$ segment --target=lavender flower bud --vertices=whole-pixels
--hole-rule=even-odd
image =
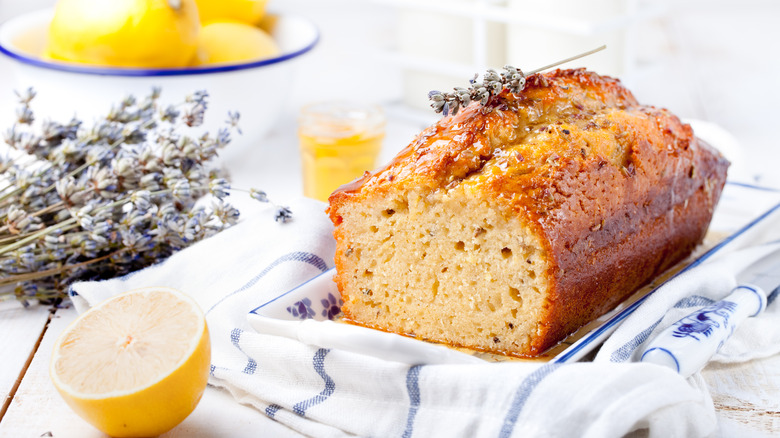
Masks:
[[[44,238],[44,245],[48,251],[55,250],[65,245],[65,240],[63,236],[46,235]]]
[[[27,271],[34,272],[38,270],[40,264],[37,259],[35,255],[29,247],[27,247],[25,252],[22,252],[19,256],[19,262]]]
[[[21,136],[21,140],[18,145],[18,148],[25,151],[30,154],[35,154],[39,148],[41,140],[39,136],[28,134],[30,133],[23,133]]]
[[[192,193],[189,181],[183,179],[175,182],[172,190],[172,194],[175,199],[179,200],[183,200],[188,199],[192,197]]]
[[[240,215],[239,211],[230,204],[226,202],[220,201],[214,204],[214,215],[222,224],[230,226],[234,225],[238,220]]]
[[[208,92],[204,90],[199,90],[185,97],[185,102],[190,103],[205,103],[206,99],[208,96]]]
[[[231,127],[235,129],[239,134],[243,134],[239,126],[238,125],[240,118],[240,113],[238,112],[230,112],[229,110],[228,115],[228,119],[226,123]]]
[[[186,109],[183,114],[182,119],[187,126],[192,127],[197,127],[202,125],[204,118],[206,107],[206,103],[197,103]]]
[[[9,223],[13,223],[18,221],[26,217],[27,213],[21,208],[14,204],[11,204],[6,215],[6,221]]]
[[[84,239],[81,243],[80,247],[83,254],[88,257],[93,258],[97,256],[96,252],[99,246],[97,242],[88,238],[89,239]]]
[[[151,191],[157,191],[161,189],[160,182],[163,178],[159,173],[154,172],[145,175],[141,178],[139,182],[139,186],[144,190]]]
[[[249,194],[251,198],[264,203],[269,202],[267,196],[267,194],[263,191],[253,188],[251,188]]]
[[[26,190],[22,193],[21,198],[24,200],[30,200],[40,195],[42,191],[41,187],[40,187],[36,185],[31,185],[26,188]]]
[[[141,251],[147,249],[152,242],[151,236],[142,233],[138,231],[134,228],[128,228],[120,231],[122,243],[125,247],[135,249]]]
[[[116,176],[112,174],[110,168],[104,167],[105,168],[100,168],[93,178],[93,184],[95,188],[101,192],[111,192],[117,190],[117,181]]]
[[[92,216],[86,215],[84,215],[77,218],[80,227],[85,230],[87,231],[91,231],[94,227],[94,220]]]
[[[222,178],[218,178],[213,180],[209,182],[209,188],[212,195],[220,199],[227,197],[229,195],[230,185],[226,179]]]
[[[152,207],[151,200],[151,195],[150,191],[146,190],[139,190],[131,193],[130,199],[136,210],[141,213],[145,213]]]
[[[71,139],[75,139],[77,136],[78,130],[82,123],[81,121],[73,117],[70,122],[66,125],[62,125],[62,134],[63,138]]]
[[[49,259],[53,261],[57,261],[64,260],[67,256],[67,252],[62,248],[58,248],[48,252]]]
[[[142,228],[146,222],[150,221],[151,217],[151,213],[141,213],[134,209],[132,212],[123,218],[121,222],[124,226],[136,228]]]
[[[230,135],[230,131],[224,128],[220,128],[218,132],[216,139],[216,147],[220,149],[228,145],[231,141]]]
[[[177,170],[180,165],[181,154],[179,149],[172,143],[167,143],[162,150],[162,160],[163,164]],[[163,168],[164,171],[169,169],[167,168]]]
[[[48,119],[43,122],[41,127],[42,137],[47,141],[55,141],[61,137],[63,132],[63,128],[61,124]]]
[[[38,286],[31,282],[25,282],[18,286],[16,292],[21,295],[28,297],[36,297],[38,290]],[[29,303],[24,299],[23,304],[25,308],[29,307]]]
[[[162,121],[166,121],[170,123],[175,123],[180,113],[173,105],[168,105],[163,112],[162,110],[160,117]]]
[[[120,103],[122,108],[127,108],[133,106],[136,102],[136,98],[132,95],[127,95]]]
[[[91,230],[94,224],[94,222],[91,214],[94,209],[94,204],[87,204],[81,208],[75,213],[75,217],[82,228],[86,230]]]
[[[174,184],[180,180],[186,179],[183,172],[180,168],[174,167],[167,167],[163,169],[163,181],[168,188],[172,188]]]
[[[282,206],[283,207],[279,207],[275,215],[275,220],[278,222],[286,223],[287,222],[292,218],[292,212],[288,207]]]
[[[93,146],[88,148],[86,156],[86,161],[90,163],[98,163],[103,162],[110,158],[111,152],[107,148],[100,146]]]
[[[21,133],[16,130],[17,125],[14,124],[4,132],[3,136],[3,140],[9,145],[15,148],[17,144],[21,142]]]
[[[495,70],[491,69],[489,69],[486,73],[483,78],[484,83],[492,82],[501,81],[501,77],[500,76]]]
[[[165,218],[172,215],[176,214],[177,211],[175,206],[174,206],[172,202],[167,202],[163,204],[158,208],[157,216],[161,218]]]
[[[149,100],[153,102],[157,100],[160,96],[163,89],[159,86],[153,86],[151,90],[150,94],[148,97]]]
[[[136,160],[131,157],[120,157],[118,158],[114,158],[111,163],[111,167],[115,175],[121,177],[125,179],[134,181],[138,179],[138,170],[136,166]]]
[[[107,241],[113,227],[107,222],[101,222],[94,225],[91,231],[90,236],[95,240],[100,241],[102,240],[103,242]]]
[[[34,117],[33,113],[28,106],[24,105],[26,106],[21,106],[17,107],[16,111],[16,115],[18,123],[25,124],[30,124],[34,121]]]
[[[90,233],[89,237],[91,241],[95,242],[97,246],[102,247],[106,246],[108,243],[108,238],[100,234]]]
[[[187,221],[182,234],[186,241],[192,241],[196,239],[202,233],[203,225],[201,222],[201,215],[195,215]]]
[[[18,273],[19,271],[17,264],[16,258],[7,258],[0,261],[0,270],[12,274]]]
[[[16,223],[16,227],[20,232],[25,233],[35,231],[41,229],[43,226],[41,219],[38,217],[31,216],[27,216]]]
[[[15,91],[19,103],[25,105],[29,104],[34,98],[36,94],[35,90],[31,87],[28,87],[25,91],[21,92]]]
[[[126,144],[137,144],[141,143],[145,140],[146,136],[145,132],[140,129],[140,124],[136,123],[131,124],[127,124],[122,130],[122,135]]]

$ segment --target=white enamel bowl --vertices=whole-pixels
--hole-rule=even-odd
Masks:
[[[302,17],[269,14],[266,28],[282,50],[279,56],[245,64],[169,69],[139,69],[96,67],[49,61],[40,58],[47,36],[52,10],[42,10],[16,17],[0,25],[0,52],[9,58],[14,70],[15,88],[20,91],[32,86],[37,93],[32,107],[37,113],[58,121],[68,121],[74,114],[85,121],[107,113],[111,106],[129,94],[139,97],[147,96],[154,86],[162,87],[161,102],[175,104],[194,91],[205,90],[209,93],[209,105],[203,128],[214,132],[225,123],[228,111],[238,111],[241,115],[240,126],[244,134],[233,141],[242,145],[232,145],[225,150],[241,149],[244,153],[247,146],[254,145],[269,131],[291,92],[296,65],[301,56],[312,50],[319,40],[319,33],[315,25]],[[12,96],[0,96],[0,101],[5,105],[12,100]]]

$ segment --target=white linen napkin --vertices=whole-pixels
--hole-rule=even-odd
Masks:
[[[772,243],[739,250],[690,270],[671,280],[656,291],[635,311],[627,318],[602,346],[594,361],[626,362],[638,360],[644,350],[644,345],[662,331],[685,316],[724,297],[737,285],[736,274],[763,256],[780,248],[780,243]],[[742,362],[780,353],[780,305],[772,304],[776,297],[769,296],[770,303],[762,314],[744,321],[711,361],[727,363]]]
[[[334,250],[331,225],[320,202],[300,199],[291,205],[294,215],[291,223],[275,223],[272,210],[255,209],[234,227],[178,253],[161,264],[121,278],[98,282],[77,283],[71,287],[72,299],[79,312],[112,295],[138,287],[161,286],[175,287],[193,296],[206,312],[213,345],[210,384],[228,389],[238,402],[251,405],[267,416],[306,436],[371,436],[428,437],[482,436],[619,437],[638,429],[647,428],[651,437],[709,436],[717,433],[717,418],[708,392],[699,373],[686,380],[661,366],[626,362],[634,357],[649,332],[666,324],[666,320],[656,323],[666,311],[690,296],[716,299],[733,286],[735,269],[749,261],[743,253],[715,260],[680,277],[649,299],[608,339],[593,363],[543,364],[528,362],[490,363],[474,365],[432,365],[410,366],[344,351],[316,348],[296,341],[254,332],[247,322],[248,311],[331,267]],[[741,342],[725,348],[718,360],[743,360],[775,352],[780,328],[778,304],[769,311],[737,331]],[[748,340],[759,330],[767,332],[758,348]],[[699,287],[717,283],[717,291]]]

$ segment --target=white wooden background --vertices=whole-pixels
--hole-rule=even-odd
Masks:
[[[740,179],[780,188],[780,147],[776,134],[780,97],[780,56],[777,45],[780,40],[780,3],[771,0],[721,1],[686,0],[672,3],[671,13],[648,28],[641,47],[645,68],[631,80],[631,88],[641,101],[670,108],[680,116],[712,122],[734,135],[734,173]],[[395,11],[385,6],[353,0],[270,0],[276,10],[294,10],[317,20],[324,36],[318,49],[304,60],[304,68],[319,73],[300,82],[285,107],[279,124],[262,144],[260,153],[245,155],[240,162],[228,162],[236,185],[261,187],[277,199],[300,195],[301,187],[295,132],[295,112],[304,103],[344,95],[385,104],[390,117],[385,159],[404,146],[423,125],[417,113],[406,112],[397,104],[401,91],[399,71],[366,63],[364,54],[373,47],[392,45]],[[75,316],[74,309],[21,308],[13,302],[0,303],[0,394],[6,395],[0,412],[0,437],[39,437],[50,432],[53,437],[96,437],[102,435],[73,414],[55,392],[48,376],[48,361],[53,340]],[[744,365],[710,366],[705,373],[721,423],[723,436],[771,437],[780,434],[780,355]],[[165,436],[175,437],[294,436],[290,431],[254,410],[234,403],[228,393],[209,387],[201,404],[185,422]],[[5,127],[12,106],[11,81],[7,60],[0,58],[0,119]],[[25,10],[53,4],[53,0],[0,0],[0,21]]]

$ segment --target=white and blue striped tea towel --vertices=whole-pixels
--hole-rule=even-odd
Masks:
[[[253,332],[247,321],[248,311],[331,267],[334,251],[331,226],[321,202],[301,200],[291,205],[294,220],[285,224],[275,223],[271,210],[247,213],[238,225],[178,253],[163,263],[126,277],[99,282],[73,284],[73,300],[79,311],[121,291],[147,286],[170,286],[194,296],[207,314],[213,345],[211,384],[228,389],[239,403],[251,405],[263,416],[288,426],[291,430],[306,436],[451,437],[573,437],[619,437],[638,429],[649,429],[650,437],[707,436],[717,433],[717,421],[711,398],[699,373],[686,380],[669,370],[650,364],[627,363],[652,330],[665,324],[658,321],[668,307],[684,307],[688,300],[709,300],[726,293],[733,280],[715,292],[695,286],[715,273],[733,272],[732,258],[699,275],[695,269],[677,280],[670,294],[660,291],[639,310],[606,343],[594,362],[567,364],[503,363],[498,364],[409,366],[338,350],[320,349],[288,339]],[[776,326],[774,332],[765,326],[746,330],[765,330],[777,336],[778,308],[760,316]],[[765,344],[748,345],[744,348],[771,353]],[[741,357],[727,350],[720,356]]]

